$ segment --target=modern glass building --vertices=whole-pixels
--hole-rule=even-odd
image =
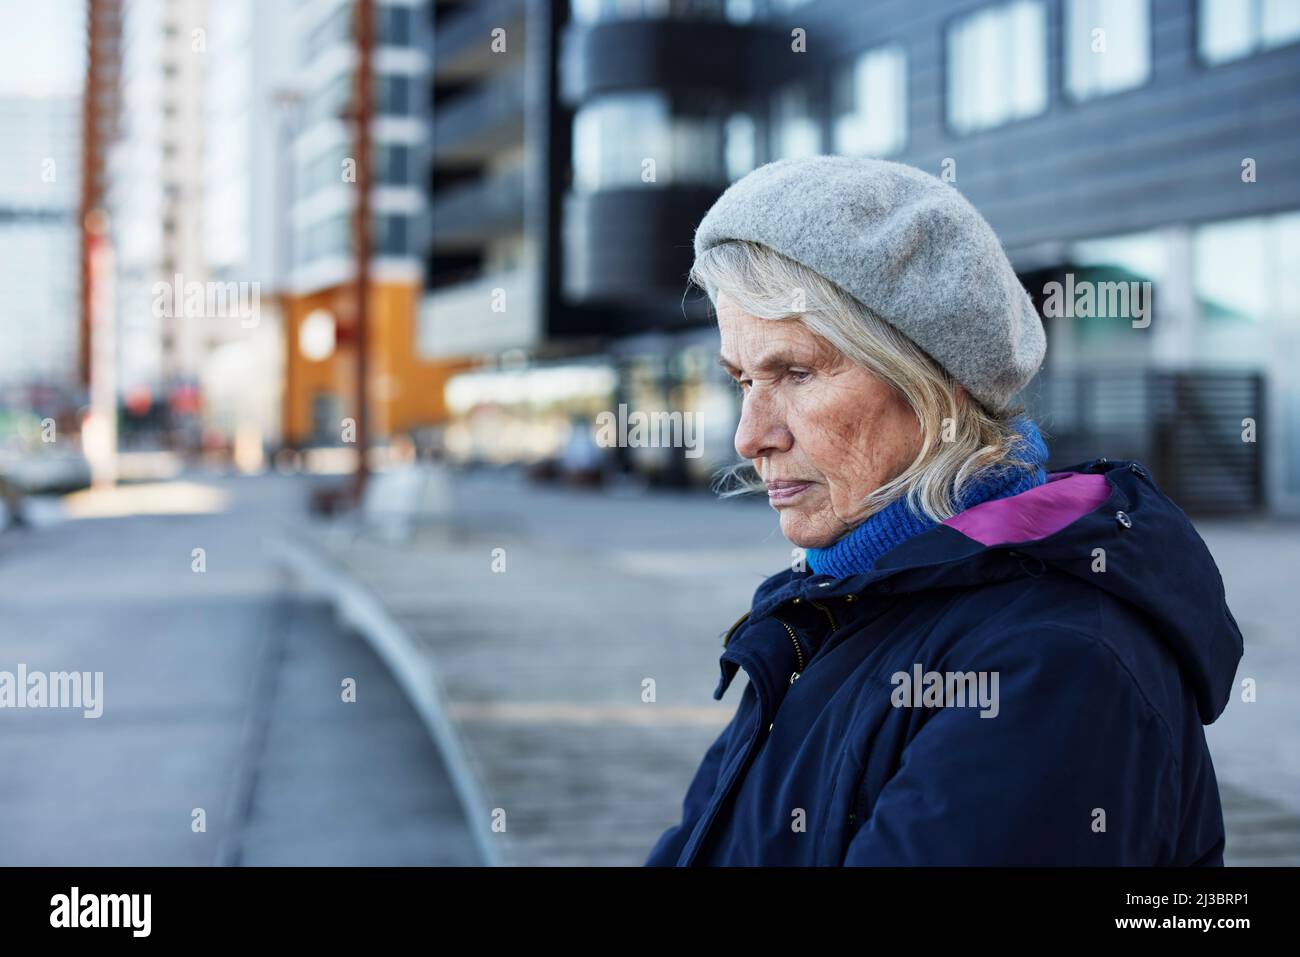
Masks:
[[[295,107],[287,111],[289,127],[289,275],[286,301],[284,438],[288,444],[339,444],[342,420],[355,415],[355,302],[352,212],[355,205],[355,123],[350,119],[356,63],[353,0],[300,0],[294,9],[297,67],[293,81]],[[416,320],[422,283],[422,259],[428,235],[427,194],[430,142],[431,4],[426,0],[375,0],[374,117],[371,124],[372,294],[370,301],[370,431],[377,438],[424,426],[443,417],[443,386],[449,366],[417,354]]]
[[[77,202],[79,190],[80,97],[68,95],[28,96],[0,95],[0,126],[6,147],[0,157],[0,300],[5,304],[0,316],[0,407],[29,405],[34,389],[57,390],[60,395],[74,395],[78,385],[77,284],[67,265],[77,257]]]
[[[580,0],[501,3],[436,6],[437,43],[473,49],[507,10],[525,30],[525,60],[505,82],[506,60],[477,55],[475,80],[435,74],[435,101],[447,104],[435,127],[434,233],[437,238],[441,169],[480,197],[489,223],[507,222],[536,265],[528,322],[494,319],[477,282],[504,289],[511,241],[466,246],[459,258],[431,255],[430,282],[442,298],[470,291],[454,348],[472,356],[523,347],[535,363],[566,355],[602,356],[619,370],[617,394],[664,406],[689,397],[721,415],[720,383],[699,356],[714,344],[701,298],[684,297],[694,227],[723,188],[755,166],[781,157],[827,153],[888,157],[931,171],[959,188],[994,225],[1027,288],[1048,314],[1049,361],[1022,398],[1045,424],[1060,466],[1101,454],[1141,457],[1189,510],[1300,512],[1300,279],[1300,177],[1300,3],[1295,0],[864,0]],[[1066,283],[1111,294],[1095,306],[1059,315],[1049,294]],[[660,473],[669,481],[697,481],[706,466],[680,461]],[[471,116],[480,124],[476,151],[455,152],[458,135],[470,141]],[[1151,297],[1147,318],[1130,314],[1144,299],[1114,300],[1130,290]],[[492,124],[513,130],[504,140],[488,135]],[[725,442],[705,457],[730,458]]]
[[[120,53],[121,112],[118,134],[109,148],[107,201],[115,256],[119,388],[123,393],[141,391],[162,399],[193,386],[210,348],[202,323],[158,316],[153,307],[155,282],[171,282],[178,273],[188,282],[207,280],[203,256],[203,62],[199,53],[207,39],[199,24],[206,23],[207,0],[131,0],[123,5]]]

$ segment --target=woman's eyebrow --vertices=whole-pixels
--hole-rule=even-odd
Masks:
[[[796,358],[783,351],[775,351],[761,356],[753,363],[751,372],[761,372],[787,368],[791,366],[800,364]],[[721,355],[718,358],[718,364],[731,375],[736,378],[743,371]]]

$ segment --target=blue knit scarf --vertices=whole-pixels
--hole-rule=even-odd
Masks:
[[[827,548],[810,548],[806,550],[807,563],[813,573],[842,578],[872,570],[877,560],[895,546],[939,524],[926,517],[913,512],[904,496],[870,516]],[[965,484],[959,499],[959,512],[982,502],[1013,496],[1046,482],[1047,448],[1033,420],[1023,416],[1015,420],[1016,431],[1024,438],[1015,448],[1016,456],[1034,467],[1032,472],[1021,469],[990,469]]]

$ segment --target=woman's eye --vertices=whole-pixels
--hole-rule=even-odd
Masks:
[[[803,383],[808,381],[811,379],[812,373],[804,370],[790,370],[789,374],[793,381],[797,383]]]

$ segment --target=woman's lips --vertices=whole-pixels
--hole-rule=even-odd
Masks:
[[[812,482],[795,482],[781,481],[767,483],[768,495],[770,504],[787,504],[801,494],[811,486]]]

